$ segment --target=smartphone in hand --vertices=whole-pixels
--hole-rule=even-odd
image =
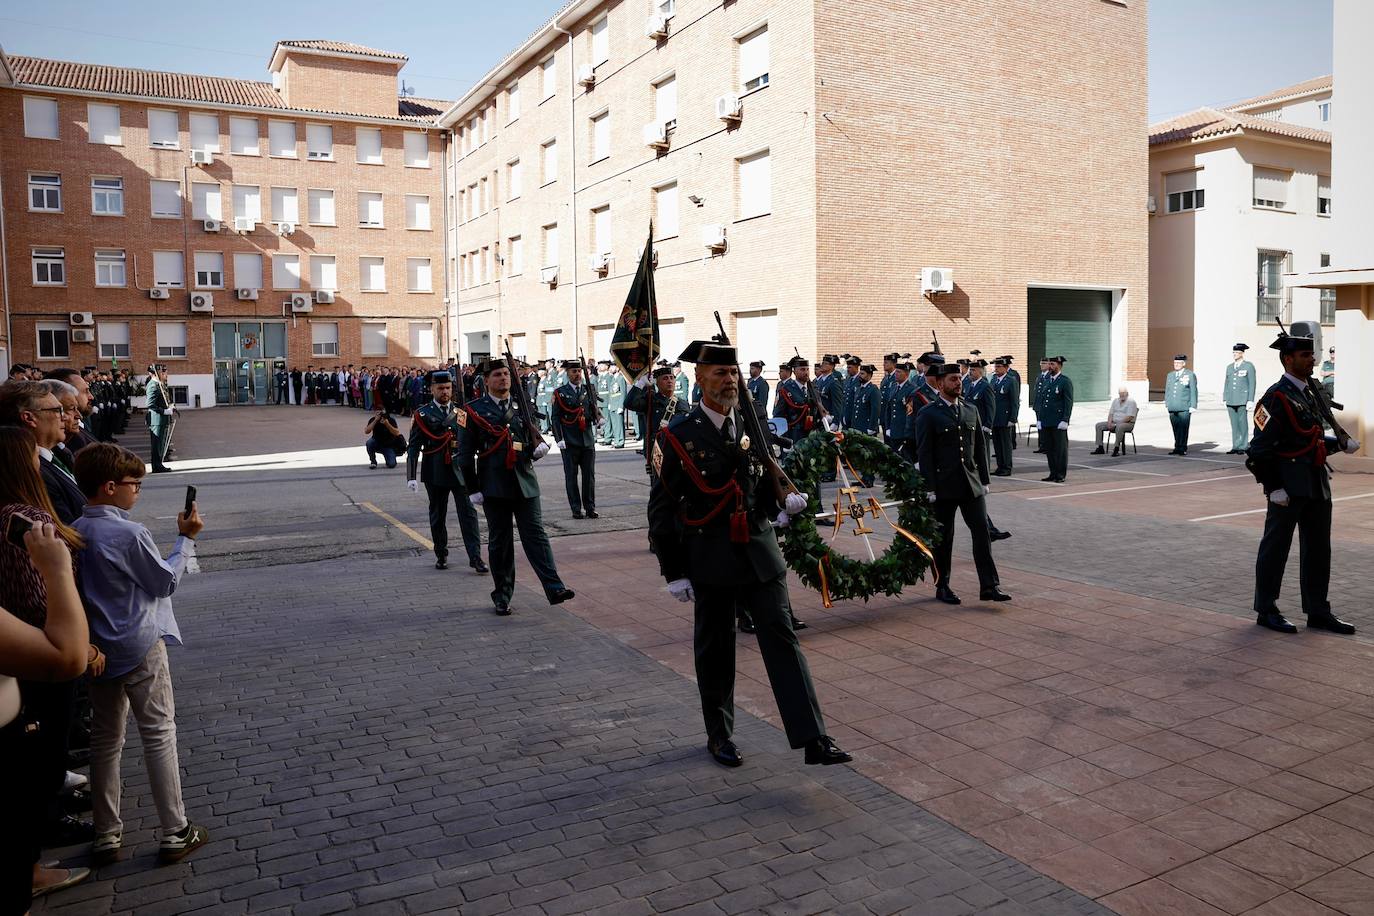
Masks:
[[[6,540],[11,544],[21,549],[26,549],[25,536],[35,525],[30,519],[16,513],[11,515],[5,534]]]
[[[186,489],[184,516],[189,518],[193,510],[197,492],[196,487],[188,485]]]

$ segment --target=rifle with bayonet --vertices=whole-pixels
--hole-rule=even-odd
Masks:
[[[582,349],[578,347],[578,362],[582,373],[583,385],[588,399],[589,421],[594,432],[594,434],[600,422],[599,396],[592,382],[587,363],[584,357]]]
[[[503,338],[504,346],[503,356],[509,369],[512,380],[512,395],[519,407],[531,439],[531,445],[536,447],[541,444],[545,444],[543,436],[538,426],[534,409],[529,400],[528,392],[518,374],[519,363],[513,356],[509,338]]]
[[[824,404],[815,385],[815,380],[808,377],[805,388],[806,398],[811,407],[821,429],[828,429],[829,425],[825,421],[831,416]],[[799,350],[794,346],[794,354],[800,359]]]

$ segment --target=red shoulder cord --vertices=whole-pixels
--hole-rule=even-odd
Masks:
[[[580,431],[585,431],[587,427],[586,420],[584,414],[584,408],[580,406],[574,409],[569,406],[560,393],[555,392],[555,398],[563,412],[572,418],[571,420],[567,419],[561,419],[562,424],[569,427],[576,425]]]
[[[1288,397],[1280,391],[1274,391],[1275,396],[1281,400],[1296,436],[1307,439],[1306,444],[1295,450],[1287,452],[1276,452],[1281,458],[1295,458],[1314,452],[1314,464],[1319,467],[1326,465],[1327,453],[1325,440],[1320,423],[1305,427],[1300,425]]]
[[[797,404],[790,397],[786,389],[782,388],[780,392],[785,402],[791,409],[801,411],[797,419],[802,427],[803,431],[810,431],[813,425],[813,421],[810,415],[812,405],[808,402],[804,404]]]
[[[444,435],[436,435],[424,423],[421,414],[417,411],[414,416],[414,422],[417,428],[429,439],[434,443],[431,447],[423,449],[426,455],[431,454],[443,448],[445,464],[452,464],[452,450],[454,435],[452,429],[445,429]]]
[[[710,512],[697,519],[690,518],[683,512],[679,514],[683,523],[691,527],[703,527],[719,515],[733,498],[734,508],[730,520],[730,540],[735,543],[746,543],[750,540],[747,516],[744,507],[744,493],[733,475],[721,487],[711,487],[694,463],[686,449],[669,430],[664,429],[661,434],[675,451],[694,486],[706,496],[721,496],[720,500]]]
[[[483,418],[475,411],[468,411],[466,415],[494,440],[491,446],[478,454],[478,458],[485,458],[493,454],[504,445],[506,449],[504,463],[507,470],[513,469],[516,462],[516,455],[509,427],[497,428]]]

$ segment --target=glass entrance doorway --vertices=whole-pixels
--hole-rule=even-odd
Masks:
[[[215,322],[213,330],[216,400],[217,405],[266,405],[271,397],[275,364],[284,361],[286,348],[286,322],[243,321],[239,322]]]
[[[216,403],[223,405],[263,405],[268,403],[271,392],[271,366],[267,360],[217,360],[215,366]]]

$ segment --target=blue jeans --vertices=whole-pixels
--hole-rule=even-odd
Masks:
[[[369,437],[365,444],[365,447],[369,457],[370,462],[375,466],[377,454],[380,451],[384,458],[387,468],[395,468],[397,465],[396,453],[394,449],[388,446],[379,446],[375,437]]]

